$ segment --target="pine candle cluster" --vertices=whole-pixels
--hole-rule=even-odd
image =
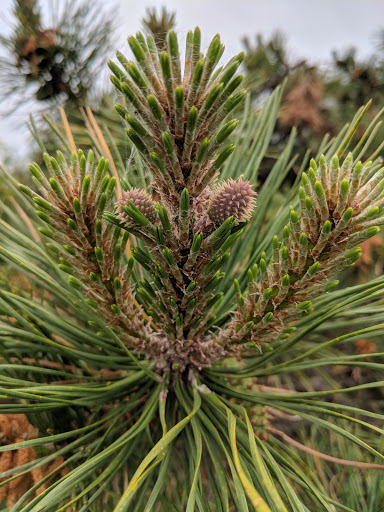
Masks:
[[[130,61],[118,51],[118,65],[110,61],[111,79],[122,98],[116,109],[127,124],[127,134],[147,165],[152,177],[152,188],[160,202],[154,202],[150,191],[126,187],[122,197],[114,202],[115,179],[108,175],[108,163],[103,159],[95,166],[93,153],[73,155],[69,163],[59,152],[56,159],[45,155],[50,180],[36,164],[30,166],[38,193],[21,186],[39,207],[38,215],[50,226],[42,233],[54,240],[49,246],[58,259],[60,269],[70,274],[69,283],[83,294],[89,307],[94,308],[129,348],[153,361],[156,371],[183,371],[189,367],[200,369],[226,357],[257,353],[264,344],[289,335],[292,322],[311,311],[311,300],[337,284],[331,277],[355,262],[361,252],[357,245],[377,233],[379,224],[383,224],[384,188],[383,171],[366,164],[354,163],[350,154],[340,166],[337,155],[328,163],[322,156],[303,176],[299,195],[300,213],[291,208],[288,224],[280,237],[273,238],[273,253],[268,261],[266,254],[248,271],[248,290],[243,294],[235,280],[237,306],[229,321],[216,316],[215,311],[223,294],[216,289],[223,277],[221,269],[230,257],[229,251],[246,226],[254,210],[256,193],[248,181],[241,178],[220,183],[220,169],[235,148],[226,142],[238,123],[228,117],[246,93],[238,90],[243,77],[236,74],[244,55],[240,53],[223,66],[217,67],[224,49],[218,36],[214,37],[205,56],[200,51],[200,30],[187,34],[184,70],[181,65],[178,41],[173,30],[168,33],[167,50],[160,54],[152,37],[139,33],[128,40],[137,62]],[[137,243],[127,261],[124,250],[130,234],[136,237]],[[145,276],[135,286],[130,279],[137,262]]]
[[[68,162],[60,151],[56,159],[45,154],[44,159],[49,175],[48,179],[36,162],[29,166],[37,192],[33,192],[26,186],[20,185],[21,190],[31,197],[37,208],[37,215],[48,224],[47,228],[39,228],[40,233],[56,243],[47,242],[47,247],[58,262],[58,269],[70,275],[68,283],[86,296],[85,301],[88,306],[99,311],[106,322],[122,335],[123,341],[131,346],[139,347],[135,333],[140,332],[140,340],[150,335],[150,328],[143,317],[141,307],[135,308],[130,280],[133,264],[133,259],[125,263],[124,256],[129,234],[105,221],[102,217],[107,208],[114,207],[116,179],[108,174],[109,162],[103,158],[96,164],[92,150],[86,157],[80,149],[78,154],[73,154]]]
[[[284,329],[289,323],[312,311],[311,300],[336,286],[339,281],[331,281],[332,277],[353,264],[362,254],[358,245],[378,233],[378,224],[383,224],[384,190],[384,169],[374,170],[371,162],[354,164],[351,152],[340,166],[337,155],[329,162],[321,155],[318,166],[312,159],[308,172],[302,174],[302,185],[299,190],[300,215],[291,207],[288,223],[284,228],[281,239],[275,236],[273,240],[273,253],[268,261],[264,252],[258,264],[248,271],[248,289],[243,297],[237,280],[235,284],[237,299],[237,309],[233,318],[225,329],[218,334],[218,342],[225,345],[238,344],[240,352],[244,349],[244,342],[247,348],[257,347],[260,351],[263,343],[272,341],[279,336],[286,337],[293,328]]]

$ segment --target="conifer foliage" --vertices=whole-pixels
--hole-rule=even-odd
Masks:
[[[253,147],[246,133],[237,135],[245,157],[235,159],[233,140],[238,123],[231,116],[245,96],[238,71],[243,53],[220,65],[224,47],[217,35],[202,53],[199,28],[187,33],[183,67],[177,35],[170,29],[163,52],[150,34],[128,38],[135,62],[117,52],[118,63],[108,62],[120,101],[116,106],[142,166],[151,174],[149,189],[132,185],[129,176],[120,179],[112,162],[91,150],[44,156],[45,170],[35,163],[30,165],[35,187],[18,186],[22,218],[5,207],[6,219],[0,221],[2,244],[0,254],[29,277],[29,288],[16,290],[8,285],[0,289],[1,393],[9,402],[0,405],[0,411],[27,414],[39,430],[39,437],[0,447],[0,454],[22,448],[36,447],[36,459],[1,473],[2,485],[53,460],[63,461],[19,499],[11,511],[112,510],[123,511],[279,511],[333,510],[336,501],[327,495],[317,479],[280,440],[290,438],[273,425],[279,411],[287,421],[297,417],[332,431],[381,461],[367,466],[383,468],[377,437],[369,444],[357,429],[353,435],[341,420],[376,435],[383,433],[379,427],[356,418],[363,414],[382,420],[384,415],[345,405],[318,401],[316,397],[335,393],[331,390],[300,392],[256,384],[255,378],[322,367],[336,362],[329,354],[316,359],[318,353],[340,342],[339,338],[312,345],[302,339],[318,326],[348,308],[368,302],[384,287],[384,279],[346,291],[343,299],[335,289],[334,277],[359,259],[359,244],[376,234],[384,220],[384,171],[377,160],[356,161],[356,147],[343,157],[365,109],[359,112],[346,135],[332,142],[301,175],[301,186],[290,195],[291,210],[278,216],[288,223],[270,240],[256,263],[252,249],[260,234],[252,228],[253,218],[266,213],[265,194],[273,195],[274,185],[267,181],[257,197],[257,183],[248,178],[247,152]],[[273,124],[275,95],[258,116],[260,132]],[[223,269],[239,272],[231,290]],[[230,162],[240,162],[235,174],[227,176]],[[253,150],[258,158],[263,146],[257,143]],[[285,169],[284,154],[277,165]]]

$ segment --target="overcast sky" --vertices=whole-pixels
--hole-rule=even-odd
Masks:
[[[360,57],[368,56],[374,48],[374,35],[380,27],[384,27],[384,0],[378,0],[179,0],[103,0],[106,7],[112,7],[119,25],[119,46],[123,51],[127,48],[126,36],[139,30],[146,7],[153,6],[160,8],[163,4],[170,10],[176,10],[177,28],[181,36],[198,24],[202,30],[203,46],[207,46],[211,37],[218,32],[226,46],[227,58],[243,49],[241,39],[246,35],[252,39],[256,33],[262,33],[267,37],[277,29],[285,33],[289,50],[294,58],[306,58],[313,62],[323,64],[327,61],[333,49],[341,50],[351,46],[356,46]],[[27,132],[20,129],[20,125],[27,117],[27,112],[18,111],[14,118],[0,119],[0,143],[16,148],[26,145]],[[0,34],[5,35],[9,32],[9,28],[4,20],[11,19],[12,0],[0,0]],[[55,4],[63,7],[63,0],[41,0],[41,5],[45,7]]]

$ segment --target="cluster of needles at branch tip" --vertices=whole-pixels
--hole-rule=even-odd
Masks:
[[[224,48],[218,35],[214,37],[204,56],[200,47],[200,30],[187,34],[184,69],[182,69],[177,36],[172,30],[168,32],[167,49],[159,53],[152,36],[139,33],[127,39],[137,61],[131,61],[117,51],[118,65],[110,60],[111,80],[122,98],[115,108],[126,124],[126,132],[150,171],[152,191],[132,187],[123,179],[124,194],[115,202],[115,179],[108,174],[108,162],[102,158],[96,163],[92,152],[73,154],[68,162],[59,151],[56,158],[44,155],[50,178],[35,163],[30,166],[37,193],[24,186],[19,186],[38,206],[38,216],[49,225],[39,231],[56,242],[49,247],[60,259],[59,268],[70,275],[68,282],[86,297],[86,304],[94,309],[126,346],[152,361],[155,371],[183,371],[190,366],[199,370],[227,357],[239,357],[261,351],[264,344],[290,336],[293,322],[312,311],[311,301],[338,284],[332,278],[355,262],[360,254],[359,244],[376,234],[384,218],[384,172],[368,163],[354,162],[350,153],[341,164],[337,155],[328,161],[322,155],[302,176],[298,212],[291,208],[288,222],[280,236],[273,239],[273,252],[269,257],[265,254],[249,269],[247,290],[243,293],[235,279],[236,306],[230,316],[215,315],[224,293],[218,290],[224,275],[222,268],[230,259],[230,251],[249,223],[256,204],[256,193],[251,183],[242,177],[220,182],[220,171],[235,148],[228,140],[238,124],[229,116],[246,94],[239,89],[243,76],[236,73],[243,58],[242,52],[218,68]],[[141,267],[142,279],[134,285],[130,282],[136,263]],[[131,235],[136,241],[127,262],[123,257]]]

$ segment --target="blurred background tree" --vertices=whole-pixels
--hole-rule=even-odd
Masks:
[[[302,156],[308,146],[315,154],[322,140],[327,133],[331,136],[339,132],[353,117],[358,108],[372,99],[372,103],[367,118],[360,129],[361,133],[369,122],[376,116],[384,102],[384,29],[376,35],[376,46],[372,55],[364,60],[357,60],[357,48],[350,48],[342,53],[334,51],[326,67],[320,67],[304,60],[294,60],[288,51],[285,36],[280,32],[276,32],[267,42],[259,33],[253,45],[249,38],[244,38],[243,42],[246,52],[244,63],[246,77],[245,83],[256,104],[271,93],[277,87],[285,83],[282,105],[279,117],[279,121],[274,140],[277,145],[283,144],[294,125],[298,130],[298,136],[296,140],[296,149]],[[378,133],[375,142],[376,146],[381,151],[382,133]]]
[[[5,54],[0,60],[2,88],[2,99],[18,100],[22,103],[31,98],[44,103],[44,107],[50,104],[64,104],[69,108],[84,105],[89,101],[95,87],[95,79],[103,68],[106,56],[110,54],[112,46],[113,18],[111,13],[106,13],[98,2],[89,3],[82,0],[66,1],[57,12],[52,12],[52,25],[44,26],[39,0],[15,0],[13,12],[14,21],[11,37],[0,37]]]

